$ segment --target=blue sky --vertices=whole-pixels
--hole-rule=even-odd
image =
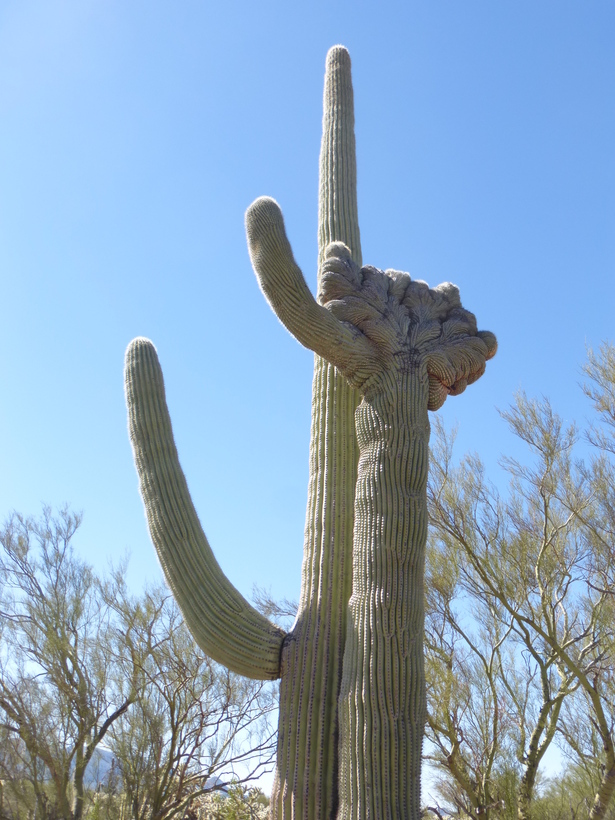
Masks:
[[[307,482],[312,356],[291,339],[271,313],[256,285],[245,245],[243,213],[257,195],[272,195],[281,203],[295,254],[310,284],[315,282],[318,164],[324,61],[328,47],[341,41],[353,56],[361,227],[364,262],[408,271],[433,285],[449,279],[459,285],[464,304],[499,338],[500,350],[482,380],[442,409],[447,423],[459,422],[459,450],[477,449],[495,475],[498,453],[515,446],[498,415],[519,388],[549,396],[565,418],[583,420],[589,409],[578,387],[585,347],[613,337],[615,237],[615,119],[613,102],[615,7],[612,2],[447,0],[412,2],[247,2],[76,0],[5,0],[0,7],[0,379],[0,512],[38,513],[42,502],[84,510],[80,548],[99,568],[130,550],[132,584],[160,577],[148,537],[126,430],[122,374],[124,349],[135,335],[152,338],[161,358],[180,456],[205,530],[224,570],[246,595],[257,582],[279,596],[298,596]]]

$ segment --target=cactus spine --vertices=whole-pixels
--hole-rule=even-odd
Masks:
[[[456,287],[446,284],[432,290],[403,273],[360,267],[350,60],[344,48],[336,47],[328,53],[321,159],[319,226],[319,303],[311,294],[293,257],[277,202],[263,197],[247,209],[246,224],[250,254],[261,288],[277,315],[299,342],[316,352],[309,488],[301,598],[297,621],[288,636],[259,615],[223,576],[197,520],[173,442],[160,367],[151,341],[136,339],[127,352],[126,384],[131,436],[151,535],[170,585],[197,641],[207,653],[234,671],[262,679],[281,677],[279,739],[272,816],[281,820],[419,819],[420,759],[425,708],[423,661],[423,572],[426,531],[426,485],[429,425],[426,410],[439,408],[448,395],[460,393],[482,373],[496,346],[492,334],[477,331],[474,317],[461,307]],[[360,454],[357,473],[357,438]]]

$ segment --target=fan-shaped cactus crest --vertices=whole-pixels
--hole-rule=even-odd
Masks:
[[[288,635],[255,611],[222,574],[199,523],[175,450],[159,362],[151,341],[136,338],[127,351],[126,384],[131,438],[152,539],[166,576],[197,642],[207,654],[236,672],[261,679],[280,679],[280,710],[276,775],[271,816],[280,820],[391,820],[420,817],[421,748],[425,713],[423,658],[423,576],[427,527],[426,494],[429,428],[428,414],[481,376],[496,347],[494,335],[477,330],[475,317],[461,306],[458,289],[447,283],[433,289],[402,272],[362,266],[357,215],[353,101],[348,51],[338,45],[327,56],[320,177],[318,296],[314,298],[294,260],[277,202],[261,197],[247,210],[246,225],[250,255],[262,290],[280,320],[301,344],[315,351],[310,469],[301,598],[296,623]]]

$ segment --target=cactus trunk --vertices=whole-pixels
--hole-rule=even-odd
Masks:
[[[384,379],[382,389],[373,397],[363,399],[355,414],[360,455],[356,493],[353,563],[353,589],[349,608],[342,688],[340,696],[341,751],[339,820],[390,820],[419,818],[421,747],[426,710],[423,659],[424,606],[423,601],[423,576],[427,525],[426,494],[429,430],[427,373],[416,367],[398,379]]]
[[[283,650],[277,761],[270,815],[276,820],[332,820],[337,810],[337,761],[338,739],[337,703],[341,681],[347,605],[351,590],[353,515],[358,451],[356,441],[354,416],[359,396],[334,366],[316,354],[314,368],[309,476],[301,594],[298,618]],[[327,244],[336,240],[346,242],[359,262],[361,257],[357,208],[353,97],[349,54],[342,46],[329,50],[325,75],[323,131],[320,161],[319,210],[319,270]]]

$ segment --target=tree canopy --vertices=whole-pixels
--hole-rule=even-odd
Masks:
[[[0,816],[14,820],[33,816],[47,820],[79,820],[85,816],[152,820],[185,816],[200,795],[255,780],[270,764],[276,740],[269,721],[276,702],[272,686],[233,675],[204,656],[196,647],[168,591],[157,587],[135,596],[126,588],[124,566],[99,576],[72,546],[81,518],[66,509],[55,515],[47,508],[39,519],[13,514],[0,530],[0,625]]]
[[[509,482],[503,490],[489,480],[479,455],[471,454],[454,463],[453,437],[437,424],[428,491],[431,529],[427,580],[427,654],[430,710],[427,725],[427,755],[440,773],[439,795],[451,810],[486,816],[546,817],[539,804],[569,790],[566,814],[572,817],[606,818],[615,788],[615,676],[615,474],[612,432],[615,425],[615,349],[607,344],[588,355],[585,391],[593,403],[594,421],[584,429],[563,421],[546,398],[531,399],[521,392],[502,418],[530,452],[525,460],[503,456],[501,463]],[[568,765],[558,782],[542,786],[540,765],[551,744],[556,744]]]

